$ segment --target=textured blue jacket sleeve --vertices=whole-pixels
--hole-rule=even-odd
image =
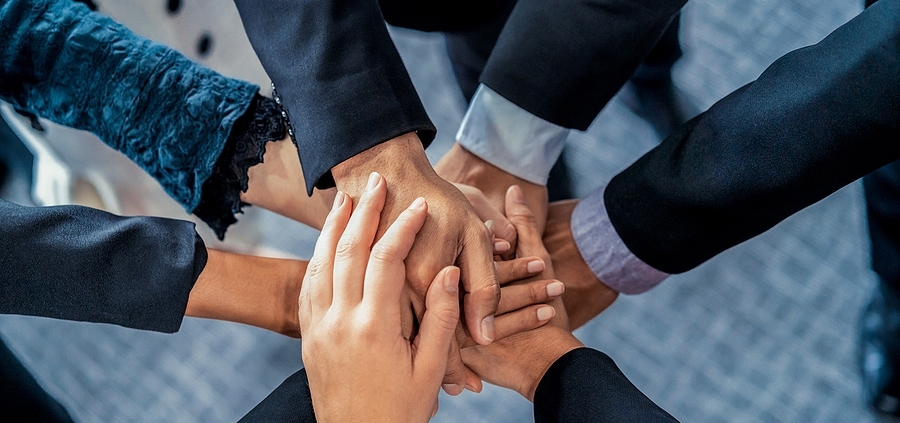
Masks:
[[[189,294],[207,261],[207,251],[192,222],[150,217],[122,217],[82,206],[26,207],[0,200],[0,313],[29,315],[61,319],[115,324],[131,328],[167,332],[177,332],[183,319]]]
[[[89,131],[139,165],[162,185],[165,190],[189,212],[193,212],[200,199],[202,185],[210,175],[235,122],[246,110],[258,88],[250,83],[225,77],[189,60],[174,50],[140,37],[103,15],[91,11],[80,3],[46,0],[0,0],[0,99],[62,125]]]

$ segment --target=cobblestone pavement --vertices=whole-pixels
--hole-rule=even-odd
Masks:
[[[879,422],[862,402],[856,361],[857,319],[875,279],[868,269],[868,250],[860,184],[853,184],[791,218],[766,233],[719,256],[689,273],[675,276],[647,294],[620,298],[610,309],[575,333],[588,345],[607,352],[640,389],[683,422]],[[234,422],[301,365],[298,341],[239,325],[190,319],[176,335],[144,333],[106,325],[75,323],[6,315],[0,318],[0,332],[51,393],[55,394],[80,422]],[[698,107],[706,108],[724,95],[757,77],[772,61],[788,51],[817,41],[862,10],[857,1],[763,0],[696,0],[686,7],[681,31],[686,54],[675,69],[675,82]],[[658,142],[650,128],[615,98],[587,132],[570,135],[567,157],[580,196],[589,193]],[[453,82],[439,36],[394,30],[395,37],[430,114],[439,128],[439,138],[428,154],[435,160],[449,147],[465,105]],[[443,396],[436,422],[519,422],[531,420],[530,404],[513,393],[490,386],[481,395],[466,393],[456,399]],[[263,246],[307,257],[316,233],[290,221],[262,212],[258,224]]]

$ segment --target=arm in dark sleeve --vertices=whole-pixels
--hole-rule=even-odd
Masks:
[[[612,225],[630,250],[644,262],[666,273],[687,271],[724,250],[764,232],[782,220],[870,172],[900,158],[900,0],[886,0],[877,3],[815,45],[789,53],[771,65],[758,80],[736,91],[678,130],[658,146],[611,180],[603,196]]]
[[[26,207],[0,200],[0,313],[38,316],[69,320],[117,324],[126,327],[163,332],[176,332],[181,325],[190,292],[206,263],[207,253],[191,222],[149,217],[122,217],[81,206]]]
[[[264,422],[305,423],[316,423],[308,381],[305,369],[301,369],[286,380],[259,404],[240,420],[241,423]]]
[[[312,192],[313,187],[328,188],[335,186],[330,170],[334,166],[378,144],[406,133],[416,131],[426,146],[434,138],[435,128],[426,113],[388,33],[376,0],[269,0],[265,1],[235,0],[248,37],[262,64],[276,87],[291,121],[298,146],[308,192]]]
[[[564,127],[585,130],[604,106],[631,76],[665,31],[686,0],[519,0],[502,31],[479,80],[506,99],[538,117]]]
[[[654,403],[636,388],[621,372],[611,358],[599,351],[587,348],[578,348],[559,358],[550,368],[540,382],[535,393],[534,403],[535,423],[549,422],[584,423],[604,422],[631,423],[678,422],[673,417]]]
[[[211,174],[235,122],[247,109],[258,88],[252,84],[223,76],[188,59],[175,50],[136,35],[107,17],[73,1],[35,0],[9,0],[0,3],[0,98],[18,107],[62,125],[91,132],[107,144],[126,155],[160,183],[166,191],[189,212],[193,212],[199,203],[203,184]]]

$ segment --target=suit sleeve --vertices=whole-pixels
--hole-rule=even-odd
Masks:
[[[502,31],[479,80],[506,99],[538,117],[563,127],[585,130],[604,106],[631,76],[665,31],[686,0],[519,0]]]
[[[206,263],[207,253],[191,222],[149,217],[122,217],[81,206],[39,207],[26,207],[0,200],[0,313],[28,315],[70,320],[116,324],[131,328],[164,332],[175,332],[180,328],[190,292]]]
[[[773,63],[756,81],[740,89],[714,105],[707,112],[684,125],[661,144],[611,180],[603,196],[611,223],[630,251],[652,267],[668,273],[684,272],[729,248],[763,232],[794,213],[818,201],[842,187],[900,157],[900,4],[898,0],[880,1],[818,43],[788,54]]]
[[[534,403],[535,423],[561,422],[574,423],[584,422],[649,423],[669,422],[676,423],[678,421],[654,403],[636,388],[621,372],[611,358],[599,351],[587,348],[580,348],[569,352],[554,363],[543,377],[535,393]]]
[[[349,158],[378,144],[414,130],[426,146],[434,137],[436,130],[427,115],[388,33],[376,0],[269,0],[265,1],[235,0],[245,29],[255,51],[281,97],[297,141],[308,192],[315,187],[326,188],[335,186],[329,169]]]
[[[241,419],[239,423],[272,422],[295,423],[316,423],[308,381],[305,369],[301,369],[286,380],[260,403]]]

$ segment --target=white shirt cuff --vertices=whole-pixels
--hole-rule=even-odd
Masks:
[[[546,121],[526,111],[482,84],[478,88],[464,117],[456,137],[457,142],[468,151],[508,173],[535,184],[546,185],[548,176],[552,167],[562,152],[568,133],[568,129]]]
[[[659,271],[638,258],[629,250],[615,230],[609,218],[603,199],[605,187],[595,191],[576,206],[571,219],[571,228],[574,239],[580,253],[597,278],[612,289],[624,294],[636,294],[646,292],[661,283],[669,274]]]

